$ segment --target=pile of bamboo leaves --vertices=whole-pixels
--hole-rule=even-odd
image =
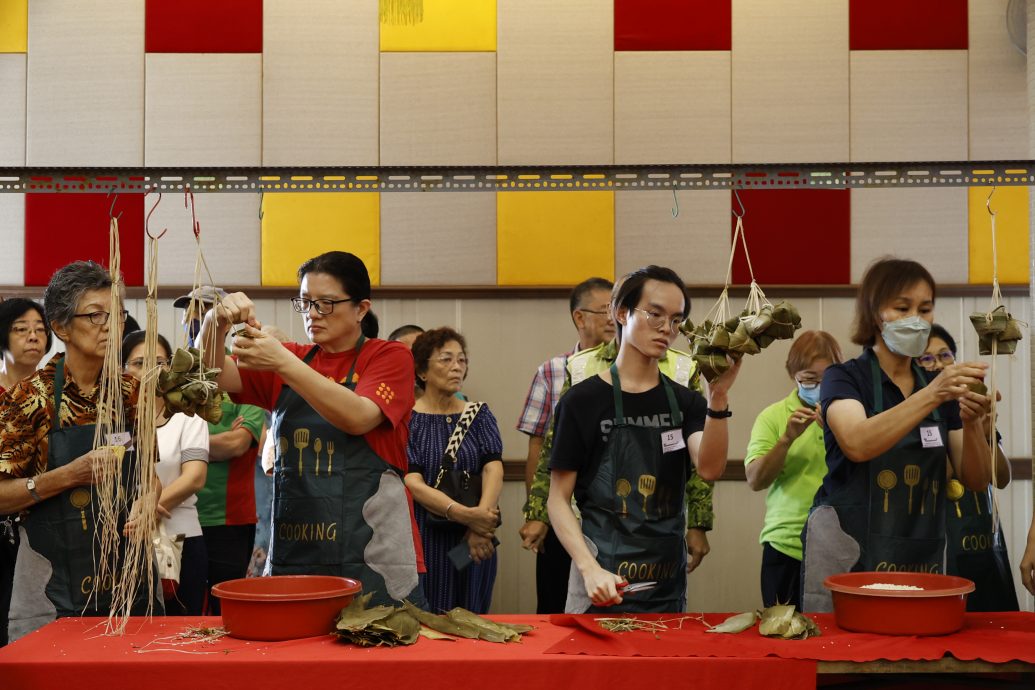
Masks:
[[[531,630],[534,626],[500,623],[488,620],[462,608],[454,608],[445,614],[439,615],[425,611],[405,601],[402,607],[381,605],[367,608],[372,593],[354,598],[338,617],[335,634],[343,641],[365,647],[409,645],[414,644],[421,635],[430,639],[451,640],[458,638],[478,639],[498,643],[519,642],[522,634]]]
[[[157,386],[157,391],[165,399],[167,416],[180,412],[192,416],[197,415],[209,423],[218,424],[222,416],[222,404],[224,396],[215,382],[221,370],[207,368],[203,364],[200,352],[196,347],[178,348],[170,361],[170,367],[159,374]]]

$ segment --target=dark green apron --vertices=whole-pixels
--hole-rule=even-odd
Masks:
[[[364,593],[374,593],[371,604],[398,604],[403,598],[423,607],[424,598],[418,582],[417,565],[408,496],[399,471],[377,455],[362,436],[349,435],[329,423],[289,386],[284,385],[272,413],[272,432],[278,440],[274,476],[274,498],[268,574],[316,574],[348,577],[361,581]],[[353,391],[355,368],[364,340],[362,336],[356,346],[356,358],[343,385]],[[302,360],[308,364],[320,349],[315,345]]]
[[[974,581],[976,588],[967,598],[967,611],[1018,611],[1019,607],[1002,530],[994,528],[991,512],[991,487],[984,493],[966,490],[958,480],[951,478],[946,495],[949,504],[946,510],[947,574],[961,576]]]
[[[871,571],[943,573],[945,558],[945,485],[948,437],[947,426],[936,407],[928,417],[887,451],[858,467],[847,484],[818,502],[811,512],[805,528],[805,558],[803,562],[803,605],[807,611],[829,610],[830,594],[821,586],[825,575],[846,571]],[[875,416],[884,411],[882,377],[875,354],[870,361],[875,406],[868,416]],[[859,555],[853,566],[844,560],[852,541],[858,546]],[[927,384],[922,372],[914,362],[915,393]],[[933,439],[935,428],[940,444],[925,448],[921,439],[925,431]],[[836,518],[840,525],[818,524]],[[829,537],[835,531],[837,539]]]
[[[623,577],[630,583],[657,582],[658,587],[628,595],[618,606],[589,608],[589,612],[684,612],[686,607],[686,575],[687,555],[685,541],[686,524],[684,495],[689,457],[685,447],[665,454],[661,438],[662,431],[674,429],[682,436],[682,417],[673,390],[663,374],[661,380],[669,404],[672,426],[664,428],[640,427],[626,424],[620,380],[616,366],[610,368],[615,408],[615,423],[609,434],[599,468],[588,488],[586,500],[579,504],[583,534],[596,546],[598,563],[606,570]]]
[[[95,575],[95,559],[99,559],[99,546],[95,540],[94,515],[99,512],[98,500],[91,485],[72,488],[32,506],[21,519],[19,552],[16,562],[9,628],[12,640],[57,618],[71,616],[107,616],[111,605],[112,583],[109,577],[100,583]],[[48,451],[47,471],[69,464],[92,449],[96,424],[60,428],[59,414],[65,377],[63,360],[57,363],[54,384],[54,402]],[[132,465],[131,450],[122,461],[124,488],[128,491],[128,470]],[[146,609],[146,594],[138,592],[138,602],[134,607],[134,614],[142,614]],[[124,514],[119,521],[119,534],[125,519]]]

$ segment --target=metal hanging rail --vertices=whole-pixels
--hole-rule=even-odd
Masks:
[[[1035,185],[1035,160],[1010,161],[696,165],[519,166],[468,167],[311,167],[277,168],[247,167],[203,168],[0,168],[0,193],[93,193],[115,189],[122,192],[173,191],[189,188],[196,192],[418,192],[672,190],[771,189],[840,189],[862,187],[898,187],[903,188]]]

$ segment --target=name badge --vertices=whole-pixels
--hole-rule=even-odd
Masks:
[[[686,448],[685,439],[682,438],[682,433],[681,429],[674,429],[660,433],[663,446],[663,452],[667,453]]]
[[[944,445],[941,435],[939,426],[926,426],[924,427],[920,427],[920,435],[923,447],[926,448],[943,447]]]
[[[132,442],[132,436],[130,432],[122,432],[118,433],[112,433],[107,435],[107,445],[114,446],[124,446],[129,447]]]

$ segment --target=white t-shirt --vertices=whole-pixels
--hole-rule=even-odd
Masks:
[[[209,461],[209,434],[207,422],[197,416],[191,417],[178,412],[162,426],[156,429],[159,458],[156,469],[161,485],[165,488],[181,476],[181,464],[191,461]],[[171,517],[163,520],[166,530],[169,535],[183,534],[187,537],[201,536],[202,532],[196,508],[197,495],[190,495],[182,503],[171,510]]]

